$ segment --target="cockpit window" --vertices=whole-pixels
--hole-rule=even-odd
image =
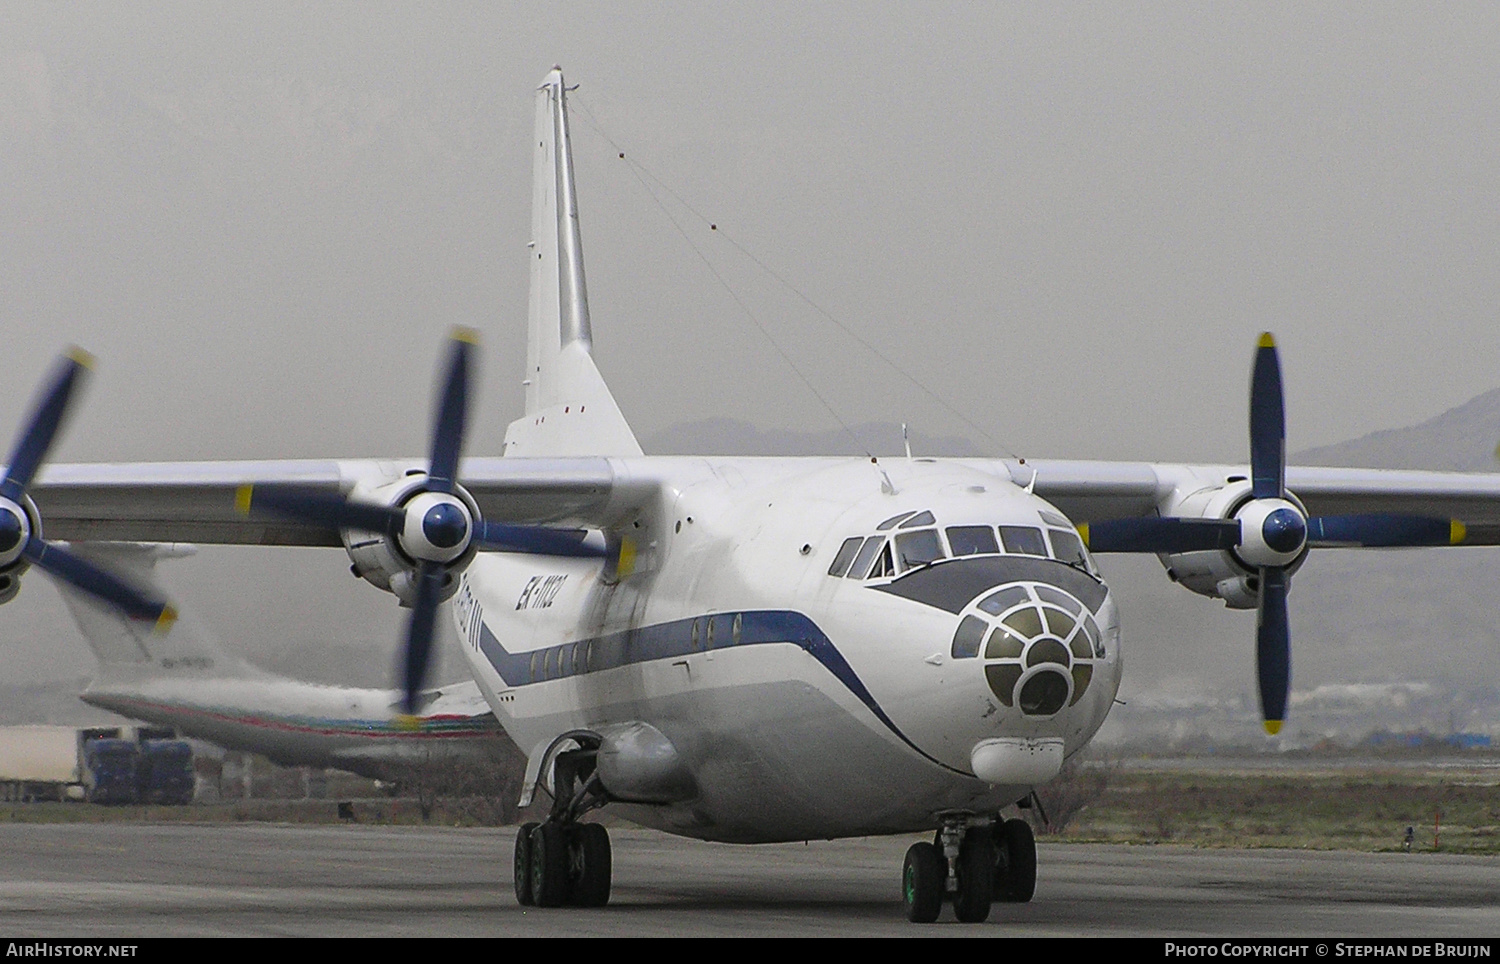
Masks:
[[[936,529],[923,529],[910,532],[902,532],[895,537],[897,560],[900,570],[904,571],[946,558]]]
[[[896,574],[891,545],[887,540],[877,556],[867,578],[880,578],[893,576]]]
[[[899,524],[899,528],[904,529],[913,528],[918,526],[935,525],[935,518],[931,511],[924,511],[919,514]]]
[[[862,537],[851,537],[843,542],[828,571],[829,576],[841,577],[845,575],[854,557],[863,541]]]
[[[1058,560],[1081,569],[1088,571],[1088,564],[1086,555],[1080,538],[1074,530],[1048,529],[1055,555]]]
[[[999,526],[1001,539],[1007,553],[1038,556],[1046,556],[1047,552],[1040,529],[1020,526]]]
[[[876,536],[866,539],[848,572],[848,578],[862,579],[866,577],[872,561],[885,542],[885,537]]]
[[[908,518],[914,514],[914,511],[908,511],[892,517],[882,522],[876,527],[877,531],[886,531],[892,528],[898,523]]]
[[[1000,552],[994,529],[989,526],[958,526],[946,528],[946,532],[952,553],[956,557],[980,554],[991,554]]]

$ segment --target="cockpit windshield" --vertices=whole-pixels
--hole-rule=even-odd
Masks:
[[[889,578],[950,558],[1002,554],[1051,558],[1091,573],[1095,571],[1080,537],[1061,515],[1049,511],[1038,514],[1046,526],[1008,525],[958,525],[940,528],[932,510],[908,511],[886,519],[876,529],[877,534],[845,537],[829,566],[828,574],[835,578],[866,579]]]

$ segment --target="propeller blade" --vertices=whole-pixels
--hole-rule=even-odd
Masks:
[[[446,377],[440,399],[432,437],[432,446],[427,487],[429,491],[451,493],[454,487],[465,431],[470,353],[477,340],[476,334],[470,329],[456,328],[451,336],[451,348]]]
[[[1228,520],[1174,518],[1137,518],[1109,520],[1081,525],[1079,530],[1087,547],[1095,553],[1125,552],[1166,553],[1232,549],[1240,544],[1241,529],[1238,521]]]
[[[31,416],[16,441],[9,459],[4,479],[0,481],[0,496],[13,500],[19,500],[48,453],[66,416],[70,402],[86,373],[93,367],[93,357],[76,347],[69,350],[59,362],[49,384],[39,395]]]
[[[1282,382],[1279,360],[1273,336],[1268,332],[1261,334],[1253,367],[1250,404],[1250,452],[1253,498],[1283,498],[1285,491],[1285,424]]]
[[[1466,540],[1467,530],[1463,523],[1453,519],[1422,516],[1378,513],[1313,517],[1308,520],[1308,540],[1311,545],[1326,547],[1407,547],[1460,545]]]
[[[1267,567],[1260,570],[1260,594],[1257,631],[1257,660],[1260,697],[1265,730],[1271,735],[1278,733],[1284,721],[1290,686],[1290,640],[1287,598],[1290,578],[1283,567]]]
[[[486,521],[475,535],[475,541],[481,550],[521,553],[548,556],[604,558],[607,554],[605,546],[584,543],[587,533],[581,530],[574,530],[508,525]]]
[[[403,676],[403,712],[409,716],[415,714],[419,695],[426,677],[434,633],[436,612],[439,604],[445,569],[441,564],[425,562],[421,566],[417,594],[409,623],[404,657]]]
[[[165,633],[177,619],[177,612],[170,604],[138,589],[106,570],[58,545],[34,538],[29,540],[22,553],[31,564],[74,587],[118,608],[132,618],[147,620],[155,624],[155,632]]]
[[[243,514],[262,512],[326,526],[331,529],[351,529],[394,536],[400,532],[405,517],[404,510],[385,506],[350,501],[343,496],[320,489],[291,485],[245,485],[236,492],[236,504]]]

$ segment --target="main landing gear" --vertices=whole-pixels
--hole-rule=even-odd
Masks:
[[[607,830],[599,824],[583,823],[578,819],[589,810],[608,802],[593,770],[593,749],[581,749],[559,753],[554,764],[553,805],[546,821],[520,826],[514,849],[514,884],[517,901],[523,906],[555,907],[559,906],[602,907],[609,901],[612,867],[611,847]]]
[[[1029,902],[1034,894],[1036,877],[1036,850],[1033,832],[1025,820],[955,816],[945,820],[933,843],[919,842],[908,848],[903,869],[902,890],[908,920],[926,924],[937,920],[945,900],[951,900],[957,920],[976,924],[987,919],[992,902]]]

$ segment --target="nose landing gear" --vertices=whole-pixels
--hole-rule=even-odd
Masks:
[[[957,920],[975,924],[987,919],[992,902],[1029,902],[1034,894],[1036,874],[1036,844],[1030,827],[1024,820],[956,815],[946,818],[934,841],[914,843],[907,852],[903,868],[902,889],[907,918],[915,923],[935,922],[946,899],[952,902]]]

